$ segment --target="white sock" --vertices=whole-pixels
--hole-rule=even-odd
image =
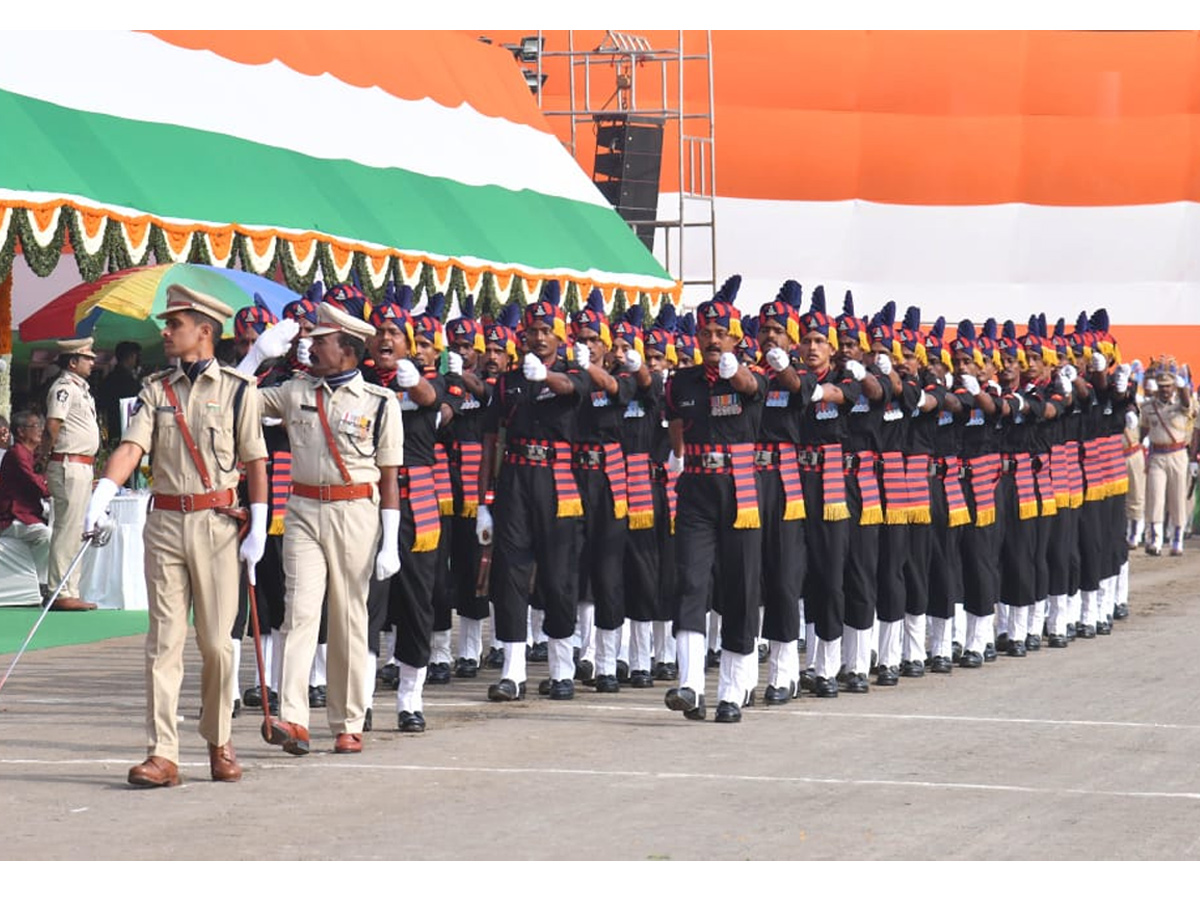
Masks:
[[[592,603],[579,602],[578,608],[575,638],[578,642],[580,660],[596,661],[595,607]]]
[[[282,674],[283,658],[283,636],[281,631],[273,629],[271,633],[272,655],[271,664],[267,669],[270,689],[279,693]]]
[[[964,605],[961,601],[954,605],[953,631],[951,640],[960,644],[960,646],[965,646],[966,641],[965,639],[967,623],[967,614]]]
[[[1030,615],[1029,634],[1040,638],[1046,621],[1048,604],[1048,600],[1044,598],[1035,602]]]
[[[1097,620],[1097,614],[1099,608],[1096,597],[1097,591],[1080,591],[1081,595],[1081,606],[1080,615],[1078,620],[1080,624],[1094,626]]]
[[[549,674],[550,678],[557,681],[572,680],[574,676],[575,666],[573,655],[573,646],[570,638],[563,639],[548,638],[548,652]]]
[[[627,620],[629,627],[629,636],[628,659],[631,671],[640,671],[649,672],[651,668],[652,646],[652,624],[648,621]]]
[[[479,661],[482,655],[483,648],[482,631],[482,620],[467,618],[460,615],[459,620],[458,651],[458,658]]]
[[[1067,597],[1067,603],[1066,624],[1074,624],[1080,621],[1082,602],[1081,592],[1077,591]]]
[[[841,637],[833,640],[820,640],[820,651],[816,661],[815,676],[830,679],[836,678],[841,662]]]
[[[396,663],[394,656],[396,640],[396,630],[394,626],[383,631],[380,649],[380,657],[389,661],[390,665]]]
[[[595,675],[616,675],[617,655],[620,647],[621,635],[621,630],[600,629],[594,629],[595,636]]]
[[[431,639],[431,653],[430,662],[448,664],[452,662],[451,649],[451,629],[439,631],[433,631]]]
[[[988,643],[992,642],[994,638],[994,626],[993,622],[994,616],[976,616],[968,612],[966,615],[967,621],[964,645],[964,652],[969,651],[982,655]]]
[[[723,649],[720,660],[718,683],[718,701],[725,701],[732,702],[740,706],[745,697],[738,683],[738,676],[740,669],[740,662],[742,654],[736,654],[730,651]]]
[[[902,659],[924,662],[925,657],[926,615],[910,615],[906,614],[904,620],[904,629]]]
[[[767,675],[768,685],[778,687],[786,687],[799,681],[799,665],[798,641],[770,641]]]
[[[998,602],[995,606],[994,620],[997,634],[1009,634],[1010,630],[1010,609],[1009,605],[1003,602]]]
[[[505,651],[505,659],[500,678],[510,680],[519,686],[526,680],[526,665],[525,652],[526,644],[522,642],[507,642],[502,645]]]
[[[818,651],[820,641],[816,634],[815,624],[808,623],[805,627],[806,641],[805,666],[805,670],[815,670]]]
[[[628,665],[630,661],[630,645],[631,625],[630,621],[627,617],[623,622],[620,632],[620,639],[617,654],[617,659],[625,661]]]
[[[721,615],[714,611],[709,611],[707,621],[707,650],[719,650],[720,648]]]
[[[327,684],[327,644],[318,644],[314,656],[312,665],[310,669],[310,674],[309,683],[310,687],[315,686],[323,686]]]
[[[416,668],[400,662],[399,667],[399,685],[397,689],[397,712],[403,711],[418,712],[423,710],[422,697],[427,667]]]
[[[529,640],[534,643],[545,643],[548,639],[543,629],[545,617],[544,611],[530,607],[529,612],[529,625],[528,630]]]
[[[1129,594],[1129,564],[1128,559],[1122,565],[1118,575],[1116,604],[1128,604]]]
[[[1047,603],[1046,624],[1049,634],[1053,636],[1065,636],[1065,628],[1068,617],[1069,602],[1066,595],[1049,595]]]
[[[692,689],[699,696],[703,696],[705,689],[705,675],[704,668],[706,643],[704,634],[700,632],[681,630],[676,635],[676,647],[680,682],[679,687]]]
[[[883,667],[898,667],[901,661],[903,644],[904,622],[900,620],[893,622],[879,621],[878,656],[878,666]]]
[[[950,658],[952,654],[951,638],[953,626],[953,619],[931,616],[927,617],[928,656]]]

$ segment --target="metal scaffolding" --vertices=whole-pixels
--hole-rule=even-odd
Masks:
[[[654,253],[667,271],[684,285],[683,306],[691,307],[711,297],[717,286],[715,199],[715,160],[714,101],[711,30],[703,32],[703,52],[685,52],[685,32],[679,30],[675,47],[656,47],[646,37],[609,30],[599,45],[588,49],[576,48],[575,31],[567,31],[567,50],[545,49],[544,33],[539,31],[536,70],[530,68],[527,77],[538,98],[539,106],[547,117],[569,117],[569,137],[564,143],[586,172],[592,172],[593,160],[579,159],[579,128],[594,128],[598,117],[620,113],[662,119],[675,127],[663,135],[662,166],[677,165],[679,192],[675,214],[665,218],[626,219],[634,230],[654,228]],[[569,83],[565,109],[553,107],[560,99],[537,89],[546,81],[545,67],[557,58],[566,61]],[[707,88],[689,102],[685,91],[684,70],[689,67],[692,79],[700,69]],[[649,101],[639,98],[639,84],[645,86],[641,95],[653,97]],[[660,202],[658,213],[666,212]]]

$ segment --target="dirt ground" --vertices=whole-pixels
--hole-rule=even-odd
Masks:
[[[126,769],[144,757],[142,640],[133,638],[27,653],[0,697],[0,858],[8,860],[349,860],[690,860],[1200,860],[1200,710],[1189,665],[1200,637],[1200,539],[1179,559],[1132,556],[1131,616],[1106,637],[919,680],[833,700],[801,699],[782,707],[749,709],[740,725],[688,722],[662,705],[665,685],[601,696],[584,687],[569,704],[535,697],[546,664],[530,664],[530,700],[511,704],[488,704],[484,693],[495,672],[426,689],[427,733],[404,736],[395,731],[394,698],[380,688],[375,695],[375,725],[361,756],[336,756],[321,711],[314,711],[314,753],[295,759],[259,739],[260,718],[247,711],[234,722],[234,741],[246,774],[240,785],[212,784],[203,742],[196,733],[199,657],[189,645],[181,726],[183,787],[142,791],[125,785]],[[252,653],[243,657],[243,683],[251,683]]]

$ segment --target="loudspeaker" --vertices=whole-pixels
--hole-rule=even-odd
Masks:
[[[622,113],[593,116],[596,127],[596,150],[593,175],[593,182],[627,222],[652,221],[657,218],[657,204],[665,120],[657,117],[639,116]],[[654,225],[635,225],[636,232],[648,249],[653,249]]]

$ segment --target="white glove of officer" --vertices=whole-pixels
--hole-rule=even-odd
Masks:
[[[1144,392],[1146,396],[1149,396],[1156,393],[1158,389],[1158,386],[1156,380],[1152,378],[1146,378],[1144,382]]]
[[[84,535],[92,534],[109,528],[111,524],[111,518],[108,513],[108,506],[119,490],[119,486],[109,478],[101,478],[94,489],[84,516],[83,531]]]
[[[253,375],[264,361],[285,356],[299,331],[299,323],[292,319],[285,319],[264,330],[250,347],[245,357],[241,360],[236,368],[242,374]]]
[[[250,529],[239,549],[239,558],[247,563],[248,573],[251,584],[256,584],[255,573],[255,567],[263,556],[267,534],[269,505],[265,503],[251,503],[250,508]]]
[[[296,348],[296,360],[302,365],[307,367],[312,365],[312,361],[310,351],[313,341],[311,337],[303,337],[298,340]]]
[[[643,361],[641,355],[635,349],[631,349],[626,352],[624,367],[625,371],[632,374],[638,372],[642,367]]]
[[[1126,411],[1125,416],[1125,430],[1138,431],[1140,424],[1140,419],[1137,413],[1131,409]]]
[[[884,376],[890,375],[893,370],[892,360],[889,354],[883,353],[879,353],[876,357],[875,362],[876,366]]]
[[[1092,372],[1104,372],[1108,367],[1108,361],[1104,354],[1097,350],[1093,350],[1089,360],[1089,367]]]
[[[412,361],[404,359],[397,364],[396,384],[402,388],[406,389],[414,387],[419,383],[421,378],[420,373]]]
[[[718,366],[718,374],[721,379],[731,379],[737,372],[740,365],[735,354],[731,352],[726,352],[721,355]]]
[[[458,352],[449,352],[447,358],[447,367],[449,374],[461,376],[463,374],[464,362],[463,358]]]
[[[587,344],[581,342],[575,344],[573,348],[575,361],[579,368],[584,369],[589,368],[591,361],[590,354],[590,350]]]
[[[776,372],[781,372],[787,369],[791,364],[789,356],[786,351],[779,347],[775,347],[768,351],[766,355],[766,360],[769,366]]]
[[[382,538],[380,548],[377,554],[375,564],[375,577],[377,581],[383,581],[397,574],[401,568],[401,563],[398,551],[398,535],[400,523],[400,510],[384,508],[380,511],[382,527]]]
[[[672,449],[669,454],[666,464],[666,469],[669,474],[679,475],[683,470],[684,466],[684,461],[682,457],[676,456]]]
[[[1200,477],[1200,461],[1193,460],[1189,464],[1189,477],[1193,479]]]
[[[1123,393],[1127,390],[1131,373],[1131,367],[1125,363],[1117,367],[1114,382],[1114,388],[1117,393]]]
[[[480,504],[477,509],[476,520],[476,534],[478,541],[481,546],[487,546],[491,545],[493,538],[493,520],[489,508],[485,505]]]
[[[524,359],[523,368],[524,375],[527,381],[536,383],[545,381],[547,377],[548,373],[547,367],[532,353],[527,353]]]
[[[863,365],[857,361],[853,360],[848,360],[845,364],[844,368],[855,380],[861,382],[867,377],[867,371]]]
[[[977,378],[967,373],[960,374],[960,380],[963,388],[973,397],[978,396],[982,392]]]

